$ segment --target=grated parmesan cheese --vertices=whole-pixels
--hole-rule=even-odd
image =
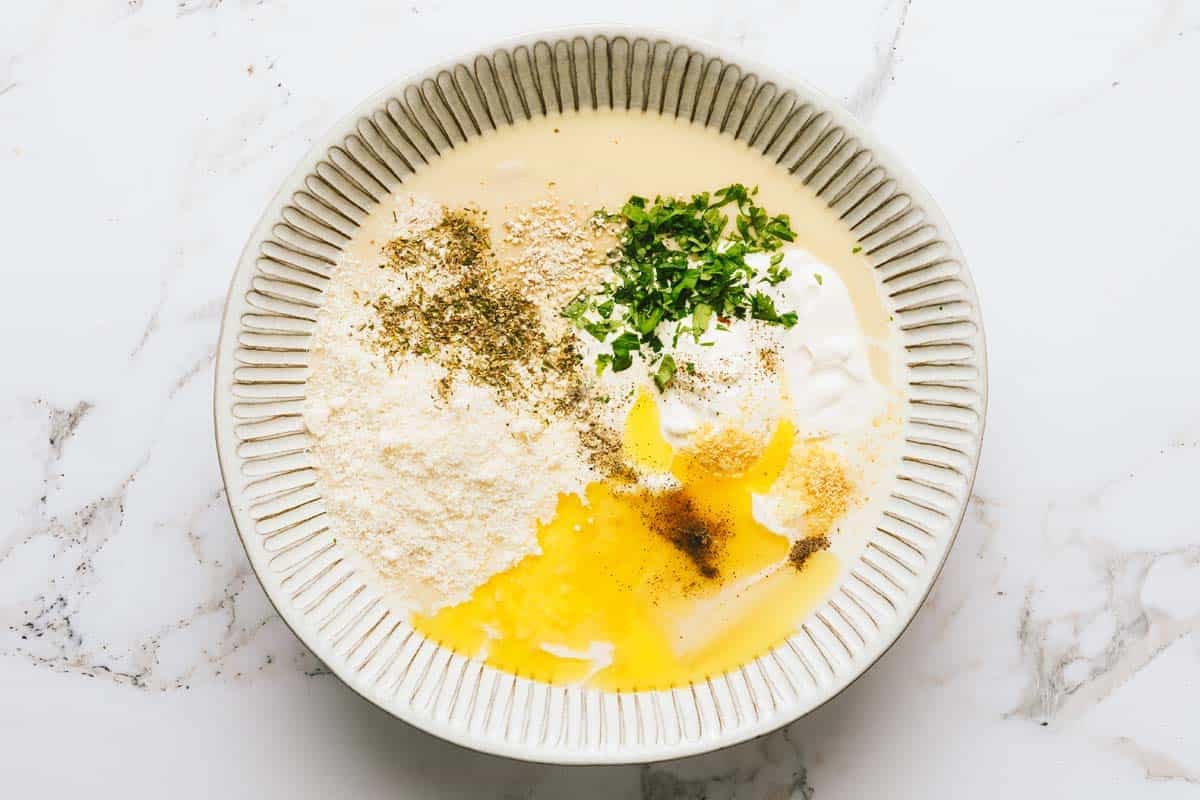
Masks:
[[[402,604],[425,613],[466,600],[474,588],[538,549],[535,521],[551,519],[560,493],[580,492],[593,473],[579,452],[578,434],[572,421],[546,421],[499,404],[488,389],[462,382],[445,402],[438,399],[438,384],[446,372],[427,358],[412,357],[394,371],[360,331],[375,317],[369,299],[406,292],[404,276],[380,267],[380,247],[392,237],[416,235],[438,223],[441,211],[413,198],[399,198],[395,216],[387,210],[374,213],[333,274],[314,336],[303,418],[314,440],[310,449],[319,468],[319,483],[335,535],[367,560]]]

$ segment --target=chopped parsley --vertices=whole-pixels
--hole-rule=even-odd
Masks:
[[[683,335],[690,335],[701,345],[713,344],[700,338],[711,328],[725,331],[732,320],[748,318],[789,328],[797,322],[796,313],[777,309],[774,300],[754,284],[776,285],[791,277],[779,248],[796,237],[787,215],[771,216],[753,201],[757,191],[736,183],[713,192],[696,194],[689,199],[656,197],[652,204],[640,196],[630,197],[618,214],[598,214],[625,222],[615,254],[614,276],[595,293],[577,296],[560,312],[579,328],[610,348],[596,359],[597,374],[611,367],[616,373],[630,368],[635,354],[657,366],[652,376],[661,391],[671,384],[677,369],[674,358],[663,349],[675,346]],[[756,270],[746,262],[747,254],[773,252],[766,270]],[[667,343],[660,334],[659,327],[663,322],[675,324]],[[732,229],[728,231],[730,220],[725,208],[735,211]]]
[[[658,363],[658,367],[654,374],[654,380],[656,385],[660,391],[664,390],[672,381],[677,368],[673,356],[668,354],[663,356]]]

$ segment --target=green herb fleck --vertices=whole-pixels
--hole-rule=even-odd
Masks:
[[[732,320],[749,318],[790,328],[797,321],[795,312],[779,312],[770,296],[750,288],[756,280],[775,286],[790,277],[791,271],[782,265],[782,245],[795,239],[788,215],[770,215],[752,200],[757,191],[736,183],[713,192],[696,194],[689,199],[656,197],[652,204],[640,196],[631,196],[617,215],[598,210],[597,220],[623,219],[625,226],[615,253],[614,277],[593,294],[579,295],[560,311],[583,331],[612,349],[597,358],[597,373],[611,367],[616,373],[631,367],[634,354],[654,361],[667,345],[657,332],[661,322],[676,323],[669,345],[674,348],[682,335],[691,335],[700,345],[713,345],[701,339],[716,320],[715,330],[724,331]],[[670,385],[676,370],[674,358],[662,354],[654,378],[661,391]],[[746,255],[759,252],[772,252],[768,268],[758,271],[746,262]],[[728,230],[730,221],[726,208],[734,212],[732,230]]]
[[[670,355],[665,355],[660,361],[657,369],[654,375],[654,382],[661,392],[672,382],[676,371],[676,364],[674,358]]]

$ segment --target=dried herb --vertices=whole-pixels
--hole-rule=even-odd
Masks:
[[[500,400],[525,398],[545,373],[563,374],[576,371],[580,360],[570,336],[551,343],[547,338],[536,306],[518,290],[496,282],[490,259],[489,232],[467,211],[446,212],[440,224],[419,237],[394,239],[383,248],[393,269],[441,269],[459,277],[444,287],[427,293],[419,282],[400,300],[384,294],[372,303],[378,315],[377,346],[388,355],[414,354],[429,358],[448,370],[440,391],[447,397],[457,376],[463,373],[476,383],[492,388]]]
[[[444,266],[456,269],[465,269],[479,267],[491,253],[490,237],[487,229],[478,222],[475,213],[467,209],[446,211],[438,224],[416,236],[410,237],[399,237],[388,242],[382,250],[388,258],[388,265],[397,270],[406,271],[413,268],[428,269],[432,260]]]

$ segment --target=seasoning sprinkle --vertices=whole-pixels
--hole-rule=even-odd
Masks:
[[[835,524],[848,510],[855,487],[847,475],[845,462],[838,454],[819,444],[809,442],[796,454],[781,480],[781,489],[799,498],[803,508],[802,520],[805,537],[793,545],[788,559],[799,570],[813,553],[830,546],[829,536]]]
[[[719,562],[725,541],[732,531],[727,520],[710,519],[700,513],[686,491],[676,490],[661,494],[648,495],[641,513],[648,527],[669,542],[689,559],[703,577],[711,579],[719,577]]]
[[[791,547],[788,558],[789,563],[798,570],[802,569],[814,553],[830,548],[831,543],[827,535],[823,534],[798,540]]]
[[[415,355],[426,357],[444,367],[447,373],[438,389],[443,399],[448,398],[459,375],[492,389],[500,401],[529,400],[532,391],[546,383],[548,374],[560,375],[577,370],[579,358],[570,337],[549,341],[541,323],[537,306],[520,291],[497,280],[488,230],[470,209],[447,211],[439,223],[419,237],[393,239],[383,247],[390,267],[401,272],[418,271],[423,280],[415,283],[404,297],[382,295],[372,303],[380,323],[375,345],[388,356]]]
[[[598,474],[632,484],[638,475],[625,461],[620,431],[601,422],[596,407],[605,401],[594,396],[578,350],[576,334],[556,313],[545,314],[542,306],[558,306],[544,295],[565,289],[573,294],[592,279],[579,268],[581,263],[605,268],[603,241],[612,235],[600,226],[553,201],[542,201],[507,222],[502,242],[507,255],[500,259],[492,249],[490,232],[478,213],[470,209],[446,210],[438,223],[417,236],[396,238],[384,245],[385,265],[408,278],[396,290],[366,303],[376,312],[376,321],[366,329],[373,331],[375,347],[392,361],[411,355],[431,360],[446,370],[437,388],[441,400],[449,400],[459,379],[488,387],[501,404],[520,407],[548,424],[552,419],[575,419],[581,451]]]
[[[481,265],[491,252],[490,238],[487,229],[477,220],[478,214],[470,209],[446,210],[440,222],[427,231],[412,237],[398,237],[388,242],[383,249],[388,259],[388,265],[400,272],[415,269],[427,270],[433,265],[457,271]]]

